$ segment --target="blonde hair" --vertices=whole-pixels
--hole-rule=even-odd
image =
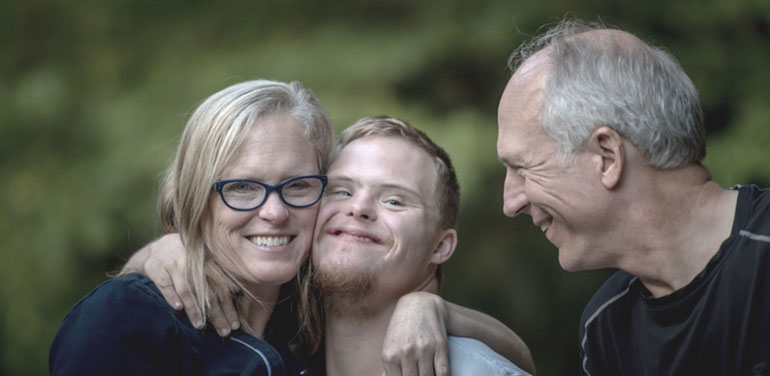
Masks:
[[[231,283],[237,285],[247,294],[240,281],[219,265],[206,245],[203,220],[209,214],[207,205],[214,181],[219,178],[225,168],[234,157],[252,127],[258,126],[258,120],[267,116],[280,115],[290,116],[298,121],[308,142],[314,146],[319,171],[326,171],[334,139],[334,131],[325,111],[313,93],[297,82],[286,83],[266,80],[250,80],[230,86],[212,95],[199,105],[188,121],[182,136],[175,159],[168,169],[162,184],[159,208],[162,223],[167,232],[179,232],[186,249],[186,275],[198,309],[205,319],[213,296],[221,300],[235,298],[229,287]],[[293,283],[282,286],[279,305],[283,302],[293,305],[287,310],[297,314],[301,341],[314,351],[320,341],[321,323],[311,296],[297,296],[308,289],[302,287],[309,278],[309,266],[304,264]],[[250,330],[248,324],[241,318],[243,329]]]

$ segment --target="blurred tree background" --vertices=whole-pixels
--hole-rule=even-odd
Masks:
[[[767,146],[770,142],[770,3],[765,0],[614,1],[604,0],[535,2],[519,0],[333,1],[98,1],[4,0],[0,23],[0,280],[0,375],[46,374],[48,348],[60,322],[70,307],[136,250],[160,233],[155,210],[158,178],[171,158],[188,113],[205,97],[226,86],[252,77],[300,81],[315,91],[328,110],[338,131],[365,114],[388,114],[408,120],[445,146],[454,158],[463,189],[459,250],[446,267],[444,295],[453,301],[488,312],[514,328],[530,346],[541,375],[568,375],[577,373],[578,319],[583,306],[610,271],[567,273],[559,268],[556,251],[527,218],[507,219],[500,210],[504,170],[496,160],[496,104],[509,76],[505,61],[516,46],[543,26],[568,15],[617,25],[669,50],[679,59],[700,90],[709,136],[707,165],[721,184],[748,183],[770,186]]]

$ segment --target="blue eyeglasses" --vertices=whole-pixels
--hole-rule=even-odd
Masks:
[[[263,205],[270,193],[276,190],[282,202],[291,207],[300,208],[312,206],[320,200],[327,182],[327,175],[307,175],[290,178],[276,185],[271,185],[254,180],[244,179],[219,180],[214,183],[212,188],[219,193],[225,205],[234,210],[241,211],[253,210]]]

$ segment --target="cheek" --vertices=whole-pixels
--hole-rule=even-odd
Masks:
[[[312,232],[315,226],[316,221],[319,212],[317,207],[309,207],[311,208],[296,209],[294,210],[298,210],[293,214],[293,220],[294,224],[303,234],[307,232]]]
[[[211,222],[211,226],[207,228],[216,236],[222,231],[230,232],[242,227],[248,222],[253,215],[253,212],[242,212],[233,210],[224,205],[218,195],[211,195],[209,201],[208,209],[209,217],[208,222]]]
[[[314,206],[309,208],[299,209],[294,215],[294,225],[299,232],[297,239],[300,242],[300,246],[304,248],[304,253],[303,260],[307,253],[311,246],[312,240],[315,238],[316,222],[319,212],[318,206]]]
[[[213,226],[212,230],[216,232],[227,234],[238,231],[246,225],[253,216],[251,212],[238,212],[225,207],[226,210],[218,210],[213,213],[212,217]]]
[[[320,207],[316,207],[316,212],[317,214],[315,218],[314,216],[315,234],[314,238],[317,238],[319,233],[323,230],[323,226],[328,222],[335,213],[339,211],[338,209],[340,204],[328,199],[323,199],[321,203]]]
[[[204,232],[203,234],[205,243],[211,252],[217,255],[223,252],[228,254],[233,253],[235,249],[238,249],[240,238],[239,231],[249,220],[242,215],[234,215],[227,213],[215,213],[210,216],[204,218],[203,224]]]
[[[392,218],[387,221],[387,227],[391,234],[394,240],[394,245],[398,250],[395,256],[400,259],[411,259],[413,260],[421,258],[422,254],[427,252],[428,244],[432,236],[427,229],[428,225],[434,221],[426,216],[421,216],[418,218],[409,218],[407,221],[402,218]]]

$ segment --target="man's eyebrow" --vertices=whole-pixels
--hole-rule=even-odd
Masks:
[[[522,162],[519,158],[512,158],[508,156],[498,156],[498,161],[502,164],[506,166],[515,167],[517,167],[521,166]]]
[[[422,197],[420,193],[412,189],[402,185],[396,184],[381,184],[380,186],[384,188],[389,189],[401,190],[406,192],[422,200]]]
[[[377,186],[381,188],[388,189],[393,189],[403,191],[418,198],[422,201],[424,201],[424,199],[420,193],[406,186],[394,183],[377,184]],[[348,176],[344,175],[329,175],[328,177],[330,182],[335,182],[355,183],[354,179]]]

